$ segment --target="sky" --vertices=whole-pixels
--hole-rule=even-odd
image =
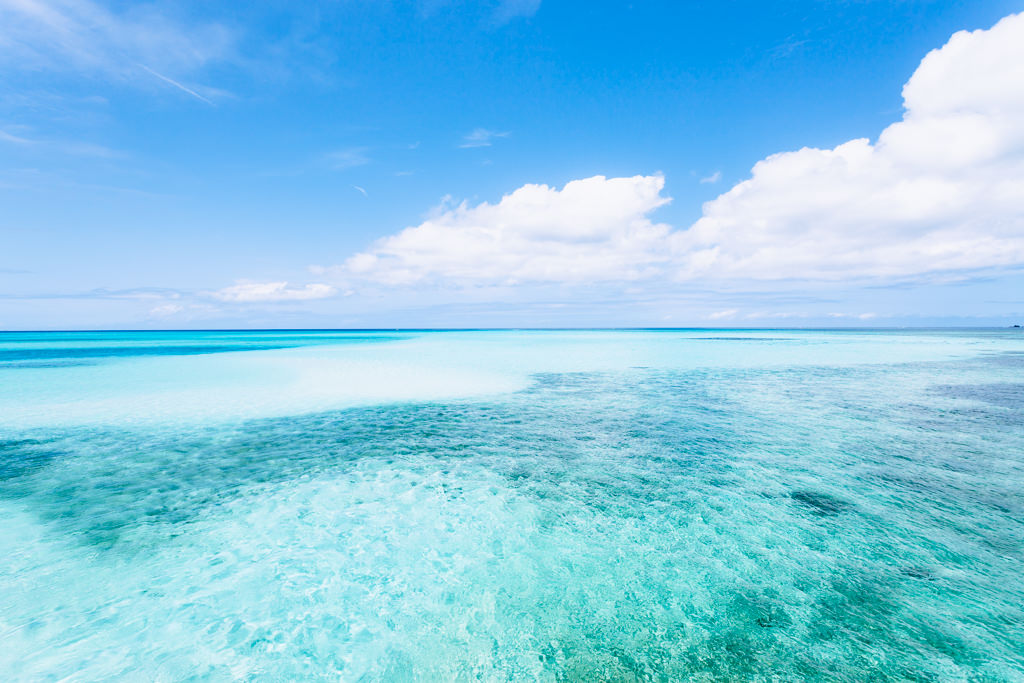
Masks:
[[[578,2],[551,0],[338,0],[322,3],[101,2],[92,0],[0,0],[0,329],[251,328],[1004,326],[1024,323],[1024,14],[1024,1],[865,0]]]

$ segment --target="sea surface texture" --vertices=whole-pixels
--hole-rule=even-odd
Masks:
[[[679,680],[1024,681],[1024,335],[1019,331],[752,331],[660,330],[650,331],[0,333],[0,680],[674,681]]]

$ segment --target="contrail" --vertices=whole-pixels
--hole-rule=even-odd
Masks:
[[[143,64],[139,64],[139,66],[151,74],[171,85],[212,106],[216,106],[213,102],[195,91],[176,81],[154,70]]]

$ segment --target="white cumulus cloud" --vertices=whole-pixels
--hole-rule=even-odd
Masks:
[[[857,138],[831,149],[806,148],[771,156],[754,165],[752,176],[703,206],[702,217],[687,229],[674,230],[651,219],[651,212],[668,202],[661,175],[620,178],[594,177],[570,182],[560,189],[544,185],[525,185],[492,204],[445,206],[425,222],[380,240],[332,271],[345,277],[401,286],[429,282],[453,285],[537,282],[585,283],[651,279],[674,280],[840,280],[905,278],[1024,264],[1024,15],[1010,15],[988,30],[955,33],[946,45],[927,54],[903,89],[905,111],[902,120],[887,127],[875,142]],[[484,130],[476,138],[482,143],[490,139]]]
[[[387,284],[408,284],[432,280],[451,280],[463,283],[512,284],[525,281],[574,282],[638,279],[652,274],[655,267],[666,259],[664,248],[669,226],[652,222],[646,215],[669,201],[660,194],[665,181],[660,175],[613,179],[597,176],[568,183],[561,189],[540,185],[527,185],[503,197],[498,203],[447,207],[419,225],[378,241],[368,250],[347,260],[343,272]]]
[[[903,119],[885,129],[875,143],[859,138],[830,149],[805,149],[771,156],[754,166],[752,177],[704,206],[703,215],[689,230],[672,235],[673,252],[680,261],[680,276],[835,279],[869,277],[901,277],[937,272],[1015,265],[1024,262],[1024,14],[1007,17],[989,30],[955,33],[945,46],[928,54],[903,89],[905,108]]]
[[[335,287],[325,284],[308,284],[302,287],[290,287],[287,281],[262,283],[244,282],[213,292],[214,297],[223,301],[240,303],[263,302],[295,301],[328,298],[336,293]]]

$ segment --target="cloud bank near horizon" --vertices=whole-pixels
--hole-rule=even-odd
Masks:
[[[1024,14],[1007,16],[990,29],[955,33],[945,45],[927,54],[903,88],[904,117],[883,130],[875,143],[862,137],[828,149],[805,148],[770,156],[754,165],[751,177],[704,205],[701,219],[682,231],[654,220],[651,215],[671,200],[663,195],[664,177],[657,175],[611,178],[600,176],[571,181],[560,189],[529,183],[492,203],[444,205],[425,221],[384,238],[326,272],[341,281],[401,287],[431,285],[457,286],[608,282],[722,280],[878,280],[969,273],[1024,264],[1024,86],[1024,46]]]
[[[301,301],[327,298],[335,294],[335,288],[326,284],[310,284],[300,287],[293,287],[286,281],[264,283],[248,282],[240,282],[212,293],[212,297],[223,302],[245,303],[268,302]]]

